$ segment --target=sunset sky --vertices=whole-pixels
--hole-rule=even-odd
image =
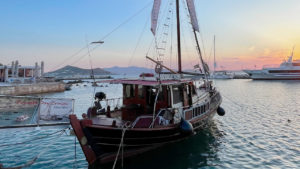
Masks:
[[[78,66],[84,68],[89,68],[91,59],[93,67],[130,66],[152,67],[151,61],[146,61],[145,57],[153,38],[150,29],[150,16],[152,5],[152,0],[83,0],[79,1],[67,0],[0,0],[0,63],[9,64],[14,60],[18,60],[23,65],[33,65],[37,61],[45,61],[46,71],[51,71],[66,65]],[[216,35],[216,52],[218,69],[236,70],[260,68],[266,64],[278,64],[290,54],[291,50],[295,46],[295,59],[300,59],[300,0],[195,0],[196,8],[201,31],[199,35],[205,59],[212,65],[212,52],[213,36]],[[195,53],[189,50],[196,48],[188,42],[191,38],[188,27],[182,27],[184,37],[182,41],[184,68],[188,69],[199,60],[197,55],[190,57]],[[87,42],[95,41],[104,39],[105,43],[99,46],[93,45],[89,46],[91,51],[90,58],[87,54]],[[164,59],[164,63],[169,64],[165,62],[171,60],[171,67],[176,69],[175,55],[174,58]],[[164,10],[171,0],[163,0],[161,15]],[[185,9],[181,9],[182,13],[183,23],[188,23],[186,18]],[[177,37],[173,34],[173,41]]]

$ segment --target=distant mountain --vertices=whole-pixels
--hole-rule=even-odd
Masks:
[[[69,65],[60,69],[50,72],[46,73],[46,76],[57,77],[64,77],[81,76],[90,76],[91,74],[91,69],[85,69],[72,66],[69,66]],[[111,75],[112,73],[103,69],[99,68],[94,68],[93,71],[95,76],[100,75]]]
[[[132,75],[138,75],[142,73],[154,73],[154,70],[152,69],[148,69],[148,68],[132,66],[128,67],[123,67],[113,66],[115,67],[105,68],[104,69],[104,70],[110,72],[114,74],[123,75],[123,74]]]

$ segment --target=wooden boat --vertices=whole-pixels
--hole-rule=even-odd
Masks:
[[[75,115],[70,115],[70,122],[79,141],[86,158],[90,166],[97,164],[103,164],[116,161],[120,158],[125,158],[139,154],[172,142],[177,142],[194,135],[200,129],[218,112],[219,115],[224,115],[224,111],[220,106],[222,100],[219,92],[212,86],[212,82],[207,79],[208,73],[207,66],[203,61],[196,34],[197,27],[193,26],[195,38],[203,69],[204,74],[196,74],[183,72],[181,66],[180,37],[180,26],[177,27],[178,56],[179,58],[177,73],[160,62],[148,57],[147,58],[156,63],[156,74],[143,74],[137,79],[120,79],[108,81],[114,83],[122,84],[123,88],[122,107],[119,109],[110,110],[109,106],[103,110],[98,102],[105,99],[105,93],[97,93],[95,97],[96,101],[94,107],[89,108],[88,113],[83,115],[83,119],[79,120]],[[193,0],[187,0],[188,5],[191,16],[196,17],[195,13],[193,13]],[[179,0],[176,0],[177,12],[177,23],[179,26]],[[160,0],[155,0],[154,5],[154,13],[160,3]],[[171,73],[162,73],[161,68],[168,69]]]

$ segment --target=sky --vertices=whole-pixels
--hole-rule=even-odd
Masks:
[[[154,38],[160,46],[164,36],[157,35],[155,39],[150,31],[150,17],[152,6],[152,0],[59,0],[0,0],[0,64],[10,64],[14,60],[18,60],[21,65],[32,65],[36,62],[44,61],[46,71],[52,71],[67,65],[71,65],[84,68],[97,67],[102,68],[116,66],[134,66],[153,67],[152,63],[145,59],[145,55],[154,56],[156,51],[152,51]],[[199,39],[204,59],[212,65],[213,61],[213,36],[216,35],[216,55],[217,69],[222,70],[258,69],[264,65],[279,64],[291,53],[293,46],[295,46],[295,59],[300,59],[300,0],[195,0],[196,10],[200,27]],[[189,69],[199,61],[190,31],[189,22],[186,16],[186,9],[181,8],[182,32],[182,53],[184,69]],[[170,22],[169,34],[173,40],[172,45],[172,51],[168,49],[163,60],[166,65],[176,69],[176,36],[173,32],[173,22]],[[170,3],[176,0],[163,0],[160,13],[161,19],[158,23],[164,24],[166,16],[173,15],[166,13],[170,7]],[[104,40],[103,44],[87,45],[92,41]],[[170,46],[172,40],[168,37],[167,41]],[[182,7],[185,0],[181,0]],[[166,31],[162,27],[160,32]]]

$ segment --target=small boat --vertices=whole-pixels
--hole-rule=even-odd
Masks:
[[[213,85],[211,80],[208,79],[209,70],[207,65],[203,60],[196,33],[199,31],[193,0],[186,0],[189,9],[199,57],[202,64],[203,73],[191,73],[182,71],[181,63],[179,5],[179,0],[176,0],[177,36],[178,54],[178,71],[173,70],[164,65],[161,61],[145,57],[156,64],[155,70],[156,74],[142,74],[138,79],[118,79],[110,80],[109,83],[114,84],[121,84],[123,88],[123,96],[117,99],[122,99],[122,104],[121,108],[112,108],[109,106],[103,109],[99,102],[107,100],[104,93],[96,93],[95,98],[95,106],[89,108],[87,113],[82,115],[83,119],[79,119],[75,114],[69,116],[71,125],[80,144],[87,161],[91,167],[97,165],[115,162],[119,159],[128,158],[171,143],[180,141],[194,135],[200,130],[204,128],[207,123],[209,123],[216,113],[222,116],[226,113],[220,106],[222,99],[220,94]],[[152,15],[152,32],[155,36],[156,21],[161,0],[154,0]],[[162,72],[163,67],[169,72]]]
[[[16,119],[17,122],[21,122],[25,121],[29,119],[29,116],[27,115],[20,115],[22,116],[18,116]]]
[[[97,87],[98,86],[97,82],[92,82],[92,86],[95,87]]]
[[[212,79],[233,79],[234,78],[234,74],[230,72],[226,71],[215,71],[211,76]]]
[[[279,67],[276,67],[264,66],[263,69],[259,70],[242,70],[245,72],[249,75],[251,79],[258,80],[300,80],[300,60],[293,60],[294,50],[293,48],[293,50],[287,61],[285,60],[281,63]]]

